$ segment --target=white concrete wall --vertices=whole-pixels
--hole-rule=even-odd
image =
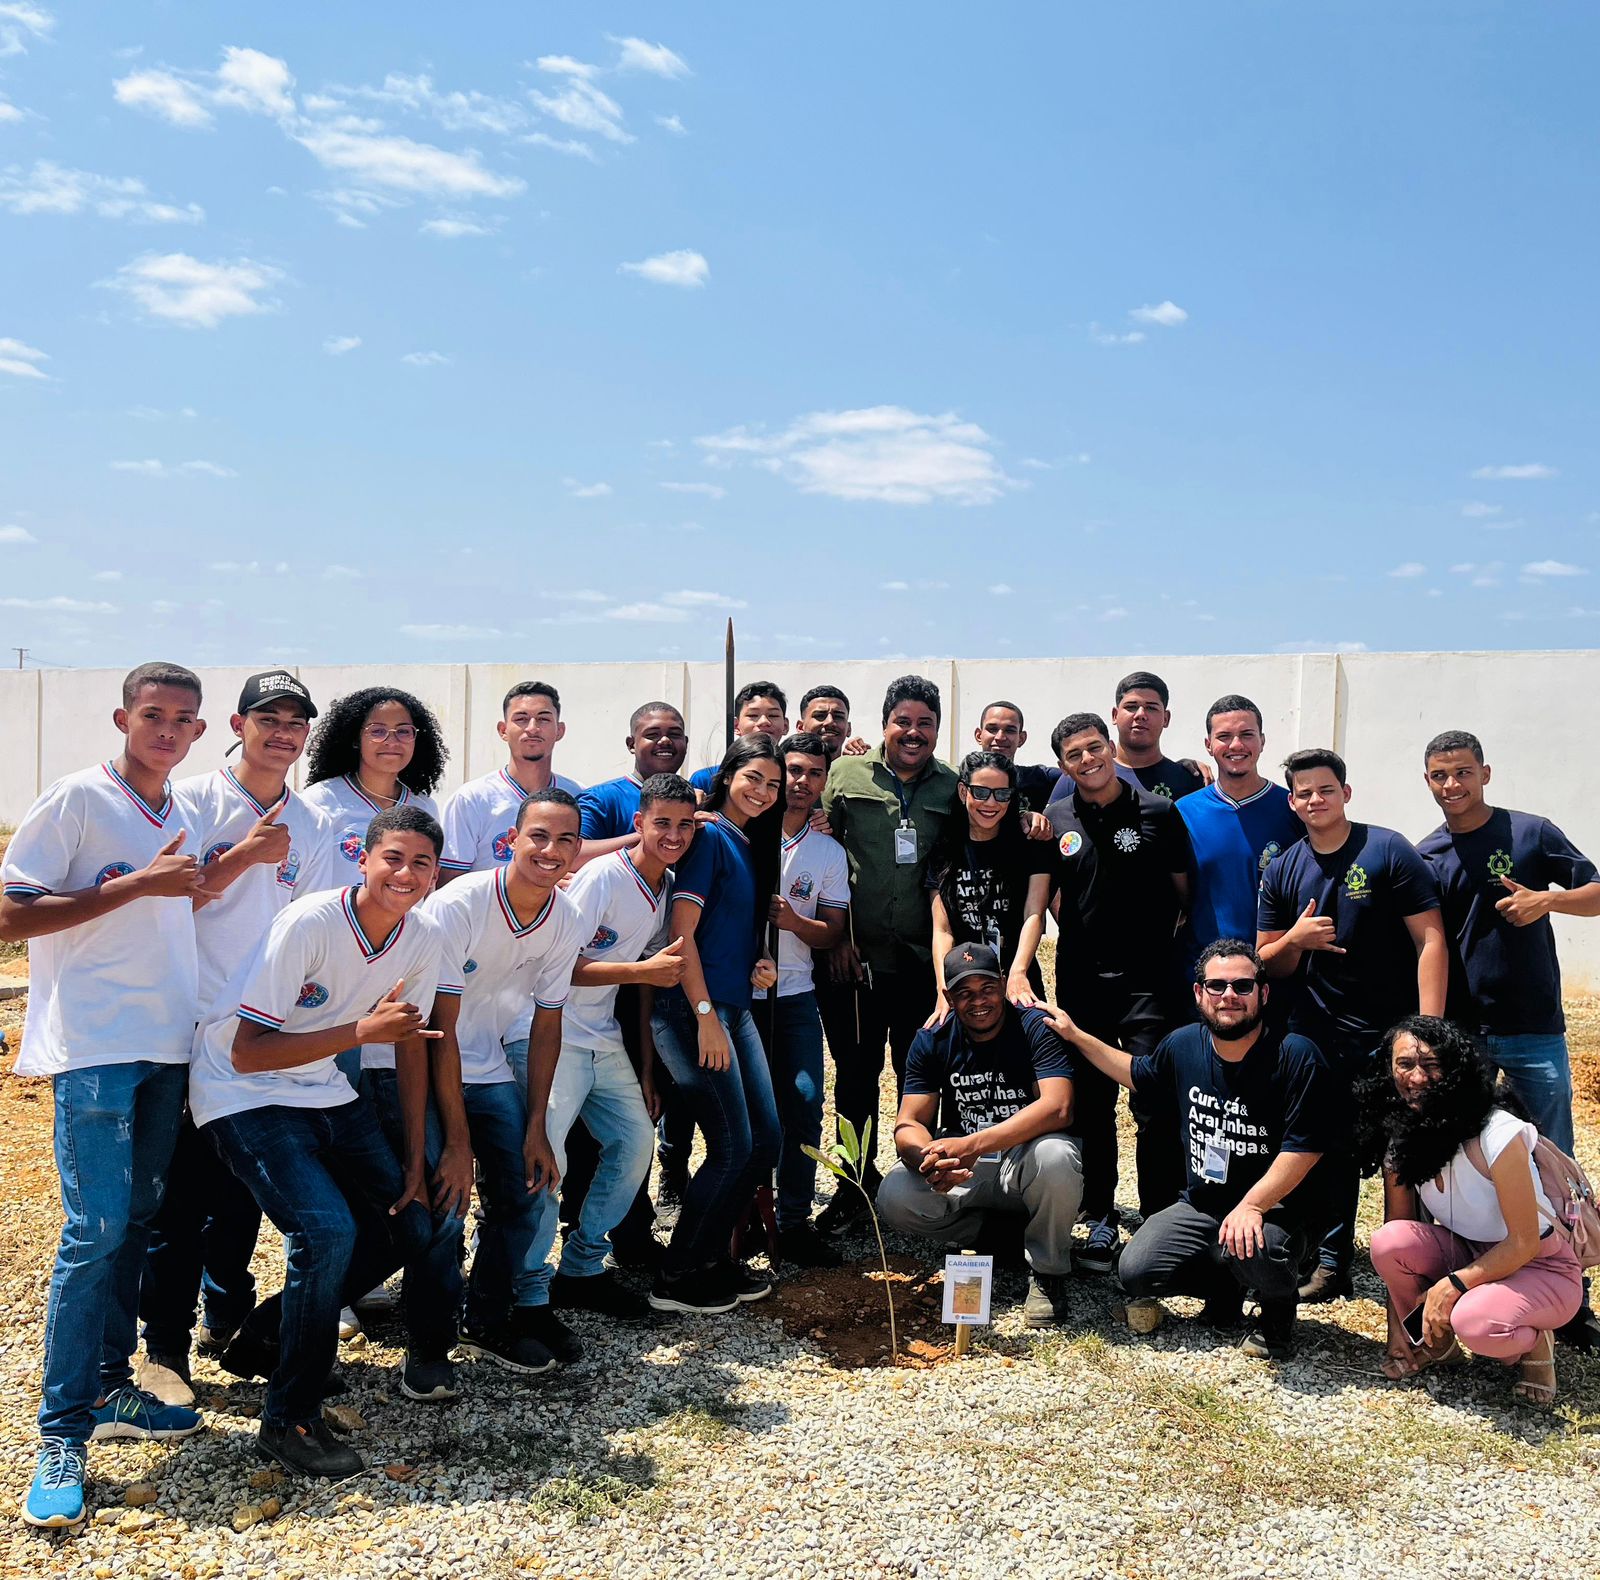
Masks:
[[[1029,731],[1023,761],[1048,761],[1051,726],[1065,713],[1087,709],[1109,714],[1116,680],[1133,668],[1152,668],[1170,684],[1174,718],[1165,743],[1171,756],[1201,755],[1205,707],[1222,692],[1243,692],[1264,711],[1268,766],[1300,746],[1333,745],[1350,763],[1353,815],[1419,837],[1439,821],[1422,779],[1420,748],[1439,730],[1465,727],[1482,737],[1494,772],[1493,800],[1553,817],[1590,854],[1600,856],[1600,803],[1587,782],[1600,685],[1600,652],[1189,656],[1108,659],[851,661],[806,663],[740,663],[738,680],[771,679],[786,690],[793,711],[804,689],[826,679],[849,693],[856,729],[876,739],[884,688],[895,676],[914,671],[935,680],[945,698],[940,753],[953,762],[969,749],[983,704],[1004,697],[1023,708]],[[502,752],[495,732],[501,696],[515,681],[537,675],[559,688],[568,732],[554,759],[560,771],[586,784],[625,771],[627,719],[639,702],[660,698],[684,709],[690,736],[689,768],[716,760],[722,747],[724,680],[720,663],[640,662],[518,666],[489,665],[309,666],[295,669],[321,704],[363,685],[383,683],[410,689],[437,711],[452,754],[444,790],[496,767]],[[120,740],[111,721],[123,672],[106,670],[0,671],[0,821],[14,825],[40,790],[64,773],[115,753]],[[218,767],[232,738],[227,723],[247,669],[202,669],[210,729],[183,767],[186,773]],[[1600,991],[1600,922],[1556,920],[1566,978],[1573,990]]]

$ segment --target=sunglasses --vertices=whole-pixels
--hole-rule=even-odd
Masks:
[[[971,799],[981,802],[992,800],[999,805],[1007,805],[1015,793],[1011,787],[994,787],[966,784],[965,787],[968,795]]]
[[[417,730],[413,725],[403,725],[392,727],[379,723],[375,723],[362,726],[362,733],[370,740],[381,743],[391,738],[401,743],[407,743],[416,740]]]
[[[1219,997],[1230,990],[1238,996],[1247,997],[1256,992],[1259,985],[1259,978],[1248,978],[1218,979],[1205,978],[1202,983],[1204,990],[1213,997]]]

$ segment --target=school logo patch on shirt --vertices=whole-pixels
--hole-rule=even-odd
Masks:
[[[276,880],[278,884],[292,889],[297,883],[301,863],[298,852],[292,850],[277,869]]]
[[[1061,854],[1065,857],[1075,856],[1083,846],[1083,836],[1078,830],[1070,830],[1061,836],[1059,847]]]
[[[1138,849],[1142,841],[1138,831],[1130,827],[1117,829],[1113,836],[1113,842],[1117,849],[1124,853],[1132,853]]]
[[[214,862],[233,848],[233,842],[223,841],[215,844],[208,849],[202,858],[201,865],[208,865]]]
[[[313,981],[304,983],[297,996],[296,1007],[304,1009],[310,1009],[319,1007],[327,1002],[329,997],[328,988]]]
[[[364,848],[364,837],[360,830],[348,830],[340,837],[339,846],[342,855],[353,863],[358,861]]]
[[[1171,787],[1163,782],[1159,782],[1152,787],[1150,792],[1164,799],[1173,800],[1173,793]]]
[[[591,950],[605,950],[615,946],[618,941],[618,933],[608,926],[601,924],[595,934],[586,947]]]
[[[463,963],[463,975],[472,975],[478,968],[478,963],[474,960],[469,959]]]
[[[789,899],[802,901],[810,899],[814,891],[815,881],[812,874],[806,872],[797,875],[791,885],[789,891]]]
[[[1346,893],[1351,896],[1361,895],[1367,891],[1369,880],[1368,875],[1364,868],[1359,865],[1352,865],[1345,877]]]
[[[96,875],[95,884],[99,886],[110,879],[131,874],[135,869],[129,862],[110,862]]]
[[[506,862],[510,860],[516,835],[516,828],[512,828],[494,837],[492,844],[492,851],[494,858],[497,862]]]
[[[1258,868],[1260,872],[1264,873],[1275,857],[1281,853],[1282,846],[1277,841],[1271,841],[1263,848],[1258,861]]]
[[[1511,875],[1514,864],[1511,854],[1503,850],[1497,849],[1489,856],[1487,865],[1491,878],[1501,880]]]

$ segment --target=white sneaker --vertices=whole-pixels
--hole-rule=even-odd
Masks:
[[[341,1308],[339,1319],[339,1341],[347,1341],[363,1333],[362,1323],[354,1310],[349,1307]]]
[[[354,1302],[354,1309],[359,1312],[371,1315],[391,1312],[398,1306],[398,1298],[387,1284],[380,1284]]]

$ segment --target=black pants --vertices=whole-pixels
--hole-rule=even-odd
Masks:
[[[1218,1241],[1221,1220],[1180,1200],[1147,1219],[1124,1248],[1117,1268],[1119,1281],[1130,1298],[1182,1295],[1203,1298],[1226,1297],[1241,1288],[1264,1302],[1294,1302],[1297,1297],[1300,1260],[1306,1237],[1298,1222],[1277,1209],[1265,1215],[1263,1229],[1266,1247],[1245,1259],[1228,1253]]]
[[[1355,1228],[1360,1196],[1360,1166],[1353,1150],[1355,1111],[1355,1086],[1379,1065],[1377,1042],[1339,1045],[1334,1039],[1313,1035],[1337,1079],[1344,1112],[1334,1131],[1335,1139],[1300,1188],[1312,1205],[1319,1229],[1318,1262],[1346,1279],[1350,1274],[1354,1258]]]

